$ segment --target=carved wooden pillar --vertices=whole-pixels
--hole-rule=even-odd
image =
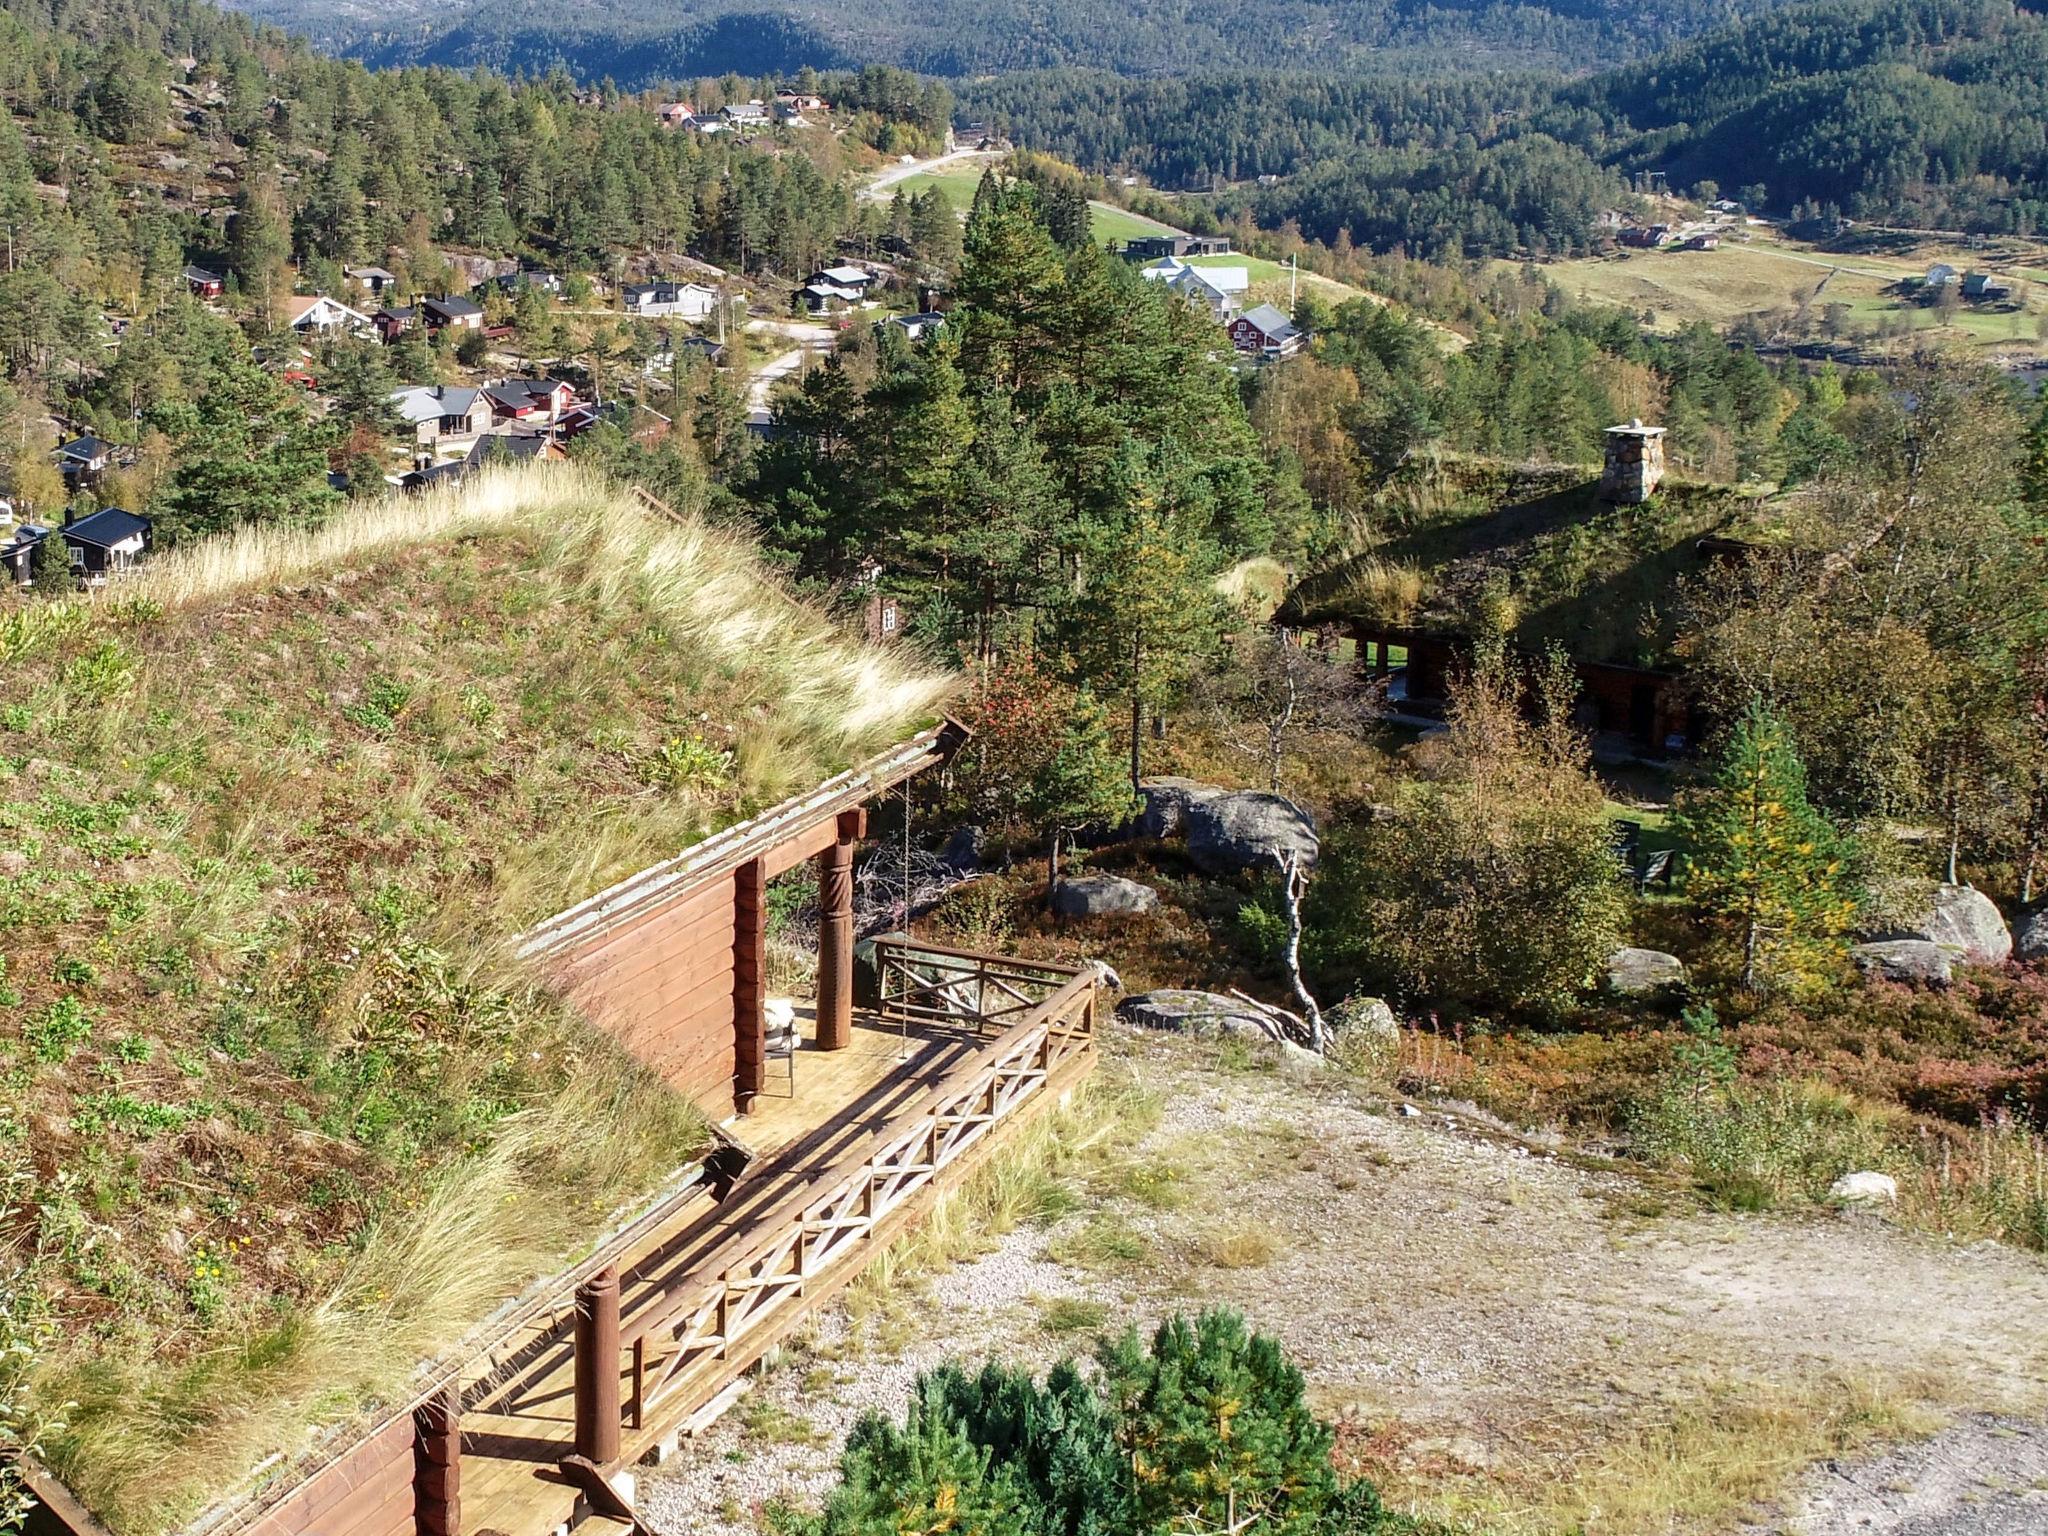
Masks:
[[[416,1536],[460,1536],[462,1525],[460,1497],[460,1393],[452,1384],[425,1401],[414,1412],[414,1524]]]
[[[735,935],[733,955],[733,995],[735,1054],[734,1103],[738,1112],[747,1113],[763,1087],[765,1063],[764,1005],[765,999],[765,870],[757,858],[739,866],[735,873]]]
[[[817,1034],[820,1050],[844,1049],[851,1041],[853,1002],[852,980],[854,935],[853,846],[865,829],[865,812],[856,810],[839,814],[836,841],[817,858],[820,881],[820,933],[818,975]]]
[[[603,1468],[619,1456],[621,1423],[620,1278],[615,1264],[598,1273],[578,1288],[574,1332],[574,1447],[576,1453]]]

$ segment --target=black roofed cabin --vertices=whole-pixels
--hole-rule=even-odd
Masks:
[[[147,516],[109,507],[67,523],[61,531],[68,548],[71,570],[88,584],[97,585],[111,576],[130,570],[140,563],[152,544],[152,522]]]

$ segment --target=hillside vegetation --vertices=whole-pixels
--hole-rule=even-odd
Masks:
[[[632,1065],[508,957],[516,931],[908,732],[935,709],[948,680],[852,643],[764,582],[747,548],[701,526],[660,521],[581,471],[480,476],[458,492],[358,507],[311,532],[260,526],[177,550],[109,601],[61,600],[15,608],[0,633],[8,664],[0,705],[7,1011],[4,1151],[13,1247],[30,1258],[13,1325],[55,1328],[32,1388],[43,1405],[77,1404],[48,1447],[59,1474],[120,1532],[169,1529],[227,1480],[376,1398],[532,1276],[556,1267],[702,1145],[699,1113]]]
[[[1255,60],[1181,79],[1122,79],[1099,70],[1069,70],[962,84],[963,105],[1004,118],[1021,145],[1070,157],[1089,170],[1134,170],[1164,187],[1218,194],[1214,213],[1276,229],[1291,221],[1310,239],[1438,257],[1568,254],[1600,241],[1599,212],[1626,200],[1638,174],[1661,172],[1675,190],[1704,183],[1754,206],[1816,212],[1830,204],[1855,217],[1996,233],[2034,233],[2048,210],[2043,154],[2048,129],[2038,82],[2048,73],[2048,24],[2037,11],[1986,0],[1820,0],[1742,19],[1655,56],[1576,80],[1529,72],[1485,76],[1263,71]]]
[[[1418,9],[1390,4],[1279,3],[1271,0],[1209,14],[1151,2],[1106,10],[1071,0],[1045,5],[981,7],[965,28],[957,15],[892,0],[869,0],[819,11],[748,0],[694,0],[686,5],[580,3],[559,7],[540,20],[487,4],[426,16],[404,0],[253,0],[245,10],[380,63],[416,62],[533,71],[564,65],[583,78],[609,77],[633,88],[692,73],[746,73],[883,61],[945,77],[1085,64],[1136,74],[1200,71],[1225,58],[1258,68],[1283,68],[1308,51],[1338,67],[1396,58],[1434,73],[1449,64],[1483,68],[1541,60],[1582,68],[1605,58],[1634,57],[1761,7],[1752,1],[1731,6],[1691,0],[1650,10],[1628,6],[1454,4]]]

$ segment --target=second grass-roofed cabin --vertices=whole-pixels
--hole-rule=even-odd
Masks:
[[[942,717],[951,678],[848,635],[774,586],[745,545],[567,467],[481,470],[454,488],[353,508],[316,530],[254,529],[173,550],[103,593],[27,605],[9,616],[0,755],[11,768],[6,986],[14,993],[7,1236],[21,1268],[24,1422],[50,1421],[23,1465],[49,1528],[124,1536],[405,1536],[480,1531],[539,1536],[597,1517],[632,1520],[633,1462],[661,1447],[1000,1138],[1092,1064],[1093,980],[1079,971],[886,940],[874,944],[872,991],[854,1003],[854,867],[869,805],[941,761],[958,736]],[[816,954],[774,936],[775,904],[817,910]]]

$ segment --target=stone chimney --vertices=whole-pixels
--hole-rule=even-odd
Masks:
[[[1654,495],[1664,475],[1664,428],[1646,426],[1637,418],[1627,424],[1608,428],[1605,435],[1605,457],[1598,493],[1601,500],[1623,505],[1642,504]]]

